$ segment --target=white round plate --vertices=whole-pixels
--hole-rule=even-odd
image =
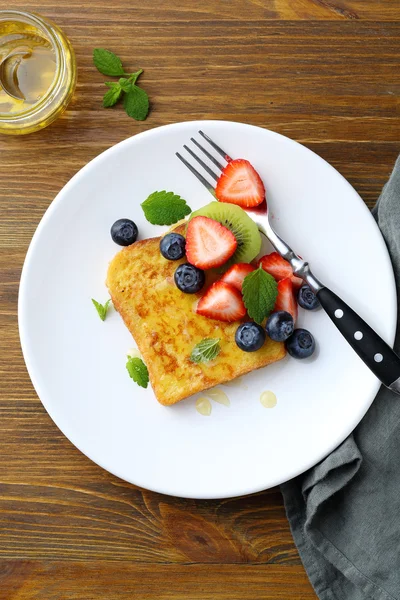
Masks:
[[[287,356],[283,361],[245,376],[238,386],[223,387],[232,402],[229,408],[213,402],[211,417],[201,416],[196,410],[194,396],[170,408],[158,404],[150,387],[142,390],[129,377],[125,367],[127,350],[135,345],[120,317],[112,308],[105,322],[100,320],[91,302],[92,297],[103,303],[108,297],[105,280],[108,262],[119,249],[110,239],[110,227],[117,218],[130,217],[138,224],[141,239],[159,234],[164,228],[152,226],[145,220],[140,204],[154,190],[172,190],[185,198],[193,210],[210,202],[211,196],[174,155],[201,128],[234,157],[248,158],[265,181],[269,206],[277,232],[312,265],[315,274],[358,311],[389,344],[393,343],[397,311],[393,272],[384,241],[370,213],[357,193],[333,167],[308,149],[283,136],[261,128],[232,122],[202,121],[173,124],[144,132],[112,147],[85,166],[59,193],[40,223],[28,251],[21,280],[19,303],[20,336],[27,368],[38,395],[57,426],[89,458],[117,476],[145,488],[166,494],[198,498],[220,498],[252,493],[279,484],[310,468],[342,442],[364,416],[378,389],[379,383],[351,349],[322,310],[312,314],[300,309],[299,324],[313,331],[318,345],[316,356],[301,362]],[[277,395],[277,405],[271,409],[264,408],[259,399],[263,390],[272,390]]]

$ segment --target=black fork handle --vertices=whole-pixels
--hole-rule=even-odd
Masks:
[[[400,358],[380,336],[352,309],[340,298],[328,288],[323,287],[316,294],[323,308],[347,341],[363,361],[383,384],[395,392],[400,394]]]

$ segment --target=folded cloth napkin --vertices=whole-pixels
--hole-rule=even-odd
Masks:
[[[309,471],[281,486],[290,526],[304,566],[315,590],[321,600],[400,600],[400,397],[382,387],[365,417],[351,435],[325,459]],[[392,174],[381,195],[373,212],[387,244],[393,264],[398,292],[400,291],[400,156]],[[399,328],[394,349],[400,354],[400,335]]]

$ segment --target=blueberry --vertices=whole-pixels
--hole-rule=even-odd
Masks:
[[[294,328],[294,320],[291,314],[286,311],[283,310],[272,313],[268,319],[266,325],[266,331],[269,337],[273,340],[278,342],[282,342],[286,340],[293,334]]]
[[[182,292],[191,294],[197,292],[204,286],[205,280],[205,276],[204,271],[194,266],[189,263],[185,263],[178,266],[175,272],[174,276],[175,284]]]
[[[306,358],[312,355],[315,349],[315,341],[313,335],[307,330],[299,328],[300,329],[295,329],[292,335],[286,342],[286,348],[288,352],[292,357],[302,359]]]
[[[174,233],[169,233],[162,238],[160,242],[160,251],[163,257],[169,260],[176,260],[182,258],[185,254],[185,248],[186,240],[182,235]]]
[[[128,219],[119,219],[112,225],[111,230],[111,236],[114,242],[122,246],[127,246],[133,244],[137,239],[138,233],[138,229],[135,223]]]
[[[256,323],[252,322],[247,322],[240,325],[236,331],[235,338],[236,343],[239,348],[244,351],[248,352],[252,352],[260,349],[263,345],[265,341],[266,335],[265,330],[261,326]]]
[[[320,302],[316,295],[311,289],[308,285],[303,285],[300,289],[298,293],[298,304],[303,308],[307,310],[314,310],[320,307]]]

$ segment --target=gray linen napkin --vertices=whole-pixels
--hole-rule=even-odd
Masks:
[[[287,514],[295,542],[308,575],[315,590],[321,600],[400,600],[400,397],[382,387],[368,412],[356,429],[339,447],[313,469],[281,486]],[[381,195],[373,212],[388,246],[395,272],[397,288],[400,297],[400,162],[399,156],[392,174]],[[399,327],[394,349],[400,354]]]

